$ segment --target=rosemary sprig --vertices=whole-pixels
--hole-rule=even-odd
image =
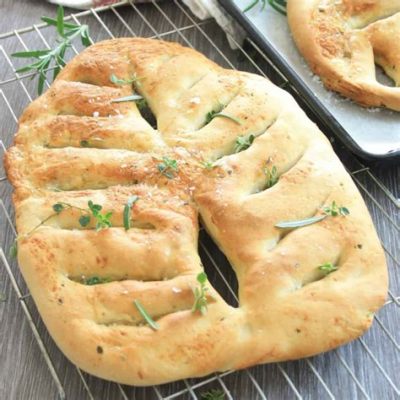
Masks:
[[[111,100],[112,103],[128,102],[133,101],[135,102],[140,101],[144,99],[143,96],[137,94],[133,94],[128,96],[127,96]]]
[[[131,227],[131,210],[133,206],[139,199],[140,198],[136,195],[134,195],[130,197],[129,198],[125,206],[124,205],[123,217],[123,221],[125,230],[129,230]]]
[[[140,300],[134,300],[134,302],[133,302],[137,309],[144,319],[153,330],[158,330],[159,328],[159,326],[152,318],[147,312],[140,302],[138,301]]]
[[[39,73],[38,90],[38,95],[42,94],[46,77],[46,73],[52,63],[54,63],[55,67],[53,73],[53,81],[65,64],[64,58],[66,52],[71,46],[72,41],[77,37],[81,38],[82,45],[86,47],[90,46],[91,42],[89,36],[89,29],[87,25],[78,25],[70,23],[66,23],[64,20],[64,10],[62,6],[59,6],[57,10],[57,15],[56,19],[46,17],[42,17],[41,20],[51,26],[55,26],[58,34],[57,43],[56,47],[53,49],[37,50],[18,52],[12,54],[13,57],[24,58],[34,58],[38,60],[16,70],[17,73],[29,72],[34,71],[35,75]]]
[[[323,215],[313,217],[300,220],[288,221],[280,222],[274,225],[278,228],[288,229],[297,228],[307,226],[323,220],[329,216],[333,217],[342,216],[346,216],[350,214],[350,211],[345,207],[341,206],[337,206],[336,202],[333,201],[330,206],[323,207]]]
[[[199,283],[199,287],[197,287],[193,290],[194,298],[194,303],[192,309],[193,314],[194,312],[198,311],[203,315],[205,315],[207,311],[207,302],[206,293],[208,290],[207,286],[206,288],[207,276],[205,272],[202,272],[197,275],[197,282]]]

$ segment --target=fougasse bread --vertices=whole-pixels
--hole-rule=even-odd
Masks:
[[[19,264],[43,320],[57,345],[75,365],[101,378],[132,385],[150,385],[255,365],[310,356],[336,347],[358,337],[371,325],[374,313],[384,303],[387,289],[387,273],[383,251],[361,196],[324,135],[306,116],[291,96],[260,75],[223,69],[198,52],[175,43],[139,38],[128,38],[99,42],[71,60],[45,94],[30,104],[21,117],[14,145],[7,151],[5,160],[8,176],[14,188]],[[202,274],[202,264],[198,251],[199,219],[233,266],[239,285],[239,307],[228,305]],[[156,129],[142,117],[140,101],[126,101],[133,91],[145,98],[158,124]],[[109,222],[96,220],[92,208]]]
[[[381,106],[400,111],[400,0],[288,0],[288,18],[293,37],[300,51],[308,62],[311,68],[322,80],[327,87],[342,94],[365,106],[374,107]],[[386,85],[377,81],[375,64],[379,65],[393,81],[394,86]]]

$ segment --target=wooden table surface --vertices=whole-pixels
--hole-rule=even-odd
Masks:
[[[10,197],[12,189],[5,179],[0,180],[0,246],[5,255],[0,250],[0,293],[3,300],[0,304],[0,399],[35,400],[58,398],[59,390],[35,336],[34,326],[50,359],[60,383],[68,399],[159,399],[186,390],[178,399],[194,399],[212,387],[226,390],[225,399],[289,399],[302,397],[308,399],[355,399],[360,398],[399,399],[400,365],[400,299],[399,264],[400,254],[399,237],[400,215],[395,200],[400,198],[400,169],[398,165],[371,164],[367,170],[337,139],[333,141],[337,153],[353,176],[366,201],[386,250],[391,280],[387,305],[378,313],[379,320],[363,338],[337,350],[305,360],[255,367],[245,371],[230,373],[222,377],[211,377],[208,384],[205,379],[197,379],[146,389],[119,386],[84,374],[67,361],[49,337],[15,263],[8,256],[7,251],[15,235],[6,216],[14,217]],[[202,26],[208,38],[193,24],[192,16],[188,16],[172,1],[159,3],[163,11],[178,28],[189,27],[176,34],[175,28],[154,5],[141,5],[137,8],[147,19],[147,24],[133,7],[121,7],[118,11],[137,35],[154,36],[154,30],[165,35],[165,39],[184,42],[183,36],[196,48],[220,64],[227,65],[225,57],[238,68],[252,72],[256,69],[241,52],[230,50],[223,33],[214,22],[208,21]],[[16,126],[15,119],[36,95],[36,80],[16,80],[7,55],[24,49],[19,39],[14,35],[0,40],[0,105],[1,125],[0,140],[7,147],[11,145]],[[42,0],[0,0],[0,33],[37,24],[42,15],[54,15],[55,7]],[[229,285],[236,291],[236,281],[224,257],[205,235],[200,241],[211,250],[213,261],[200,245],[202,260],[213,284],[231,304],[234,300],[219,272],[225,276]],[[114,13],[108,11],[99,15],[115,36],[130,36],[129,32],[120,22]],[[78,19],[90,25],[91,35],[95,41],[108,38],[108,33],[94,16],[90,15]],[[19,35],[28,48],[43,48],[44,44],[37,32],[32,31]],[[279,83],[279,79],[261,56],[248,46],[249,54],[272,79]],[[54,30],[48,28],[40,30],[51,43],[54,39]],[[22,299],[13,288],[12,276],[20,289]],[[329,137],[329,131],[321,121],[316,120]],[[32,324],[28,321],[26,310],[32,315]],[[0,179],[5,175],[0,161]],[[193,390],[187,391],[187,385],[192,386]]]

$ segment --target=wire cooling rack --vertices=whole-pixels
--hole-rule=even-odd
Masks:
[[[203,394],[211,389],[222,390],[225,399],[358,399],[400,399],[400,315],[399,248],[400,228],[398,167],[366,167],[337,143],[335,148],[360,190],[369,208],[386,252],[391,279],[387,302],[376,318],[372,329],[360,339],[333,351],[308,359],[254,367],[243,371],[230,371],[213,375],[200,379],[190,379],[170,384],[144,388],[125,386],[92,377],[69,363],[56,347],[46,330],[15,262],[8,257],[8,249],[16,234],[13,222],[13,209],[11,203],[11,187],[0,164],[0,263],[3,267],[0,271],[0,338],[0,398],[29,400],[54,398],[83,399],[158,399],[201,399]],[[224,34],[212,20],[199,21],[178,0],[167,2],[151,3],[138,6],[128,1],[71,15],[67,18],[78,24],[89,24],[92,42],[109,38],[127,36],[141,36],[176,41],[199,50],[221,65],[266,75],[296,95],[290,85],[252,41],[234,52],[229,48]],[[11,143],[13,135],[17,128],[17,117],[36,96],[36,78],[28,74],[20,75],[14,71],[21,65],[21,60],[14,59],[9,55],[16,51],[27,50],[32,46],[46,48],[54,43],[54,31],[42,23],[0,35],[0,112],[2,124],[0,140],[0,158]],[[230,304],[237,304],[237,283],[226,259],[207,235],[201,230],[199,248],[200,254],[212,284]],[[70,57],[82,50],[78,42],[71,49]]]

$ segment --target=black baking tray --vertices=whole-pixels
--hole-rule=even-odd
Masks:
[[[285,16],[280,14],[267,4],[264,10],[258,5],[246,13],[242,11],[250,0],[218,0],[221,4],[238,22],[245,30],[249,36],[286,78],[302,97],[307,105],[326,126],[356,155],[366,160],[400,161],[400,112],[383,109],[367,109],[324,88],[323,84],[311,71],[303,58],[298,52],[291,36]]]

